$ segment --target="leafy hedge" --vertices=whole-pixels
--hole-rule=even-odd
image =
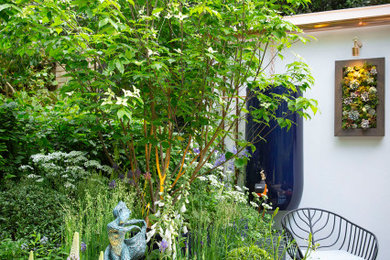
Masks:
[[[64,215],[63,205],[69,202],[67,196],[51,189],[39,185],[34,183],[22,182],[14,185],[10,189],[0,192],[0,233],[10,237],[15,240],[26,237],[35,232],[50,238],[59,238],[62,232],[63,215]]]

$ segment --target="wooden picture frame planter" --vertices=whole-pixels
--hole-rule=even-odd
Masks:
[[[370,59],[348,60],[335,61],[335,101],[334,134],[336,136],[384,136],[385,123],[384,119],[385,97],[385,58],[374,58]],[[344,86],[344,92],[349,91],[345,83],[348,79],[345,80],[346,75],[348,75],[348,71],[356,72],[359,76],[359,69],[369,76],[371,83],[372,79],[376,79],[376,83],[374,82],[370,92],[365,91],[366,96],[364,98],[360,91],[360,87],[367,89],[371,86],[366,81],[358,82],[354,87],[352,83],[349,83],[356,92],[351,91],[353,97],[350,98],[343,96],[343,84]],[[371,112],[370,117],[373,113],[375,116],[373,121],[372,119],[368,125],[369,120],[364,119],[367,124],[365,125],[363,121],[357,121],[367,116],[367,110],[360,111],[360,108],[364,105],[365,98],[369,101],[368,94],[372,95],[372,91],[375,93],[374,97],[377,98],[377,104],[375,109],[367,107]],[[348,106],[357,106],[355,111],[356,117],[360,117],[360,119],[353,118],[354,114],[349,117],[348,111],[344,108],[345,115],[343,115],[343,106]],[[353,123],[353,129],[348,121],[363,122],[358,124]],[[344,129],[343,126],[343,119],[344,121]],[[371,121],[374,122],[371,126]],[[345,118],[348,116],[347,121]]]

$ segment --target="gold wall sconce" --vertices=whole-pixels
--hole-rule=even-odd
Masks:
[[[352,48],[352,56],[359,56],[360,50],[360,49],[362,46],[362,44],[356,36],[353,41],[354,41],[354,46]]]

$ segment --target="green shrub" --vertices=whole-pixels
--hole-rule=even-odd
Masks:
[[[22,240],[14,241],[10,238],[0,239],[0,259],[15,259],[20,258],[22,257],[24,253],[23,246],[23,242]]]
[[[271,260],[270,256],[269,255],[265,250],[253,245],[249,247],[243,247],[237,248],[229,252],[227,258],[229,260]]]
[[[115,123],[110,126],[96,124],[96,117],[92,111],[84,111],[81,106],[88,101],[76,95],[68,96],[62,96],[56,92],[51,92],[42,90],[34,93],[20,92],[15,93],[13,99],[7,99],[0,94],[0,179],[7,177],[22,177],[21,172],[17,168],[23,164],[27,164],[31,155],[41,153],[51,153],[56,151],[69,152],[76,150],[86,152],[89,158],[93,158],[99,161],[103,164],[110,164],[103,149],[99,134],[100,133],[110,154],[114,153],[119,141],[112,137],[117,133]],[[124,155],[119,155],[117,159],[122,159]]]
[[[7,190],[0,192],[0,233],[10,236],[15,240],[28,236],[34,233],[39,233],[51,239],[56,239],[60,237],[63,230],[63,217],[64,213],[63,206],[69,202],[67,196],[46,187],[39,186],[38,184],[27,182],[23,182],[18,184],[15,183],[9,186]]]
[[[63,247],[61,245],[59,239],[53,240],[39,234],[34,233],[23,239],[19,239],[15,241],[9,238],[5,238],[0,241],[0,259],[28,259],[30,251],[34,251],[34,258],[39,259],[58,260],[65,259],[69,252],[65,252]]]
[[[0,178],[4,178],[7,174],[9,178],[11,176],[16,172],[17,165],[21,163],[26,156],[26,151],[22,146],[20,140],[24,135],[22,126],[17,118],[17,114],[15,111],[18,105],[14,102],[9,102],[1,104],[1,97],[0,99]]]

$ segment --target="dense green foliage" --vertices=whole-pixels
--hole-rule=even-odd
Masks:
[[[254,202],[248,205],[248,194],[236,186],[240,169],[244,168],[247,160],[246,149],[254,147],[252,143],[261,140],[266,133],[259,131],[258,139],[246,140],[238,130],[247,113],[251,113],[255,120],[266,125],[272,120],[276,120],[280,126],[289,128],[292,123],[286,116],[293,112],[307,118],[317,111],[317,101],[295,96],[297,92],[302,93],[314,83],[308,66],[300,60],[287,64],[285,72],[271,75],[267,73],[270,63],[283,58],[282,51],[298,41],[307,42],[305,38],[289,31],[300,31],[295,26],[283,20],[279,11],[287,11],[307,4],[308,0],[294,0],[282,5],[272,1],[254,0],[215,0],[203,2],[180,1],[84,0],[8,0],[0,5],[0,65],[4,71],[23,71],[7,68],[7,60],[30,59],[34,77],[39,77],[39,88],[52,84],[48,65],[55,63],[63,65],[71,79],[59,92],[38,93],[14,92],[11,100],[2,98],[0,112],[6,115],[0,134],[0,149],[2,164],[13,165],[13,171],[2,167],[2,179],[14,178],[0,196],[13,198],[3,202],[7,211],[0,215],[15,213],[1,222],[7,232],[15,238],[29,235],[34,231],[44,234],[64,230],[64,242],[69,252],[73,232],[79,232],[87,248],[81,258],[94,259],[108,244],[105,225],[112,220],[111,209],[122,199],[135,211],[133,217],[148,219],[150,244],[147,259],[182,258],[224,259],[234,248],[253,246],[256,242],[277,260],[278,255],[269,244],[274,235],[271,216],[258,214],[259,205]],[[85,168],[65,158],[73,151],[80,151],[85,158],[112,166],[111,174],[90,177],[95,169],[82,169],[81,178],[73,178],[70,186],[62,178],[69,178],[72,167]],[[29,73],[18,76],[5,78],[1,84],[27,87],[24,81],[33,82]],[[24,213],[37,210],[41,218],[39,224],[27,222]],[[258,98],[262,105],[257,109],[246,109],[245,104],[251,98]],[[11,224],[16,222],[12,216],[20,216],[23,229],[14,230]],[[272,94],[272,87],[284,85],[286,90],[282,95]],[[282,103],[287,103],[288,111],[279,117],[276,112]],[[18,170],[22,164],[30,164],[25,172]],[[227,148],[227,140],[233,141],[235,147]],[[31,205],[39,197],[44,201]],[[60,209],[53,211],[62,204],[67,212]],[[56,189],[38,186],[37,182]],[[19,181],[27,178],[35,183]],[[61,219],[64,213],[64,223],[55,222]],[[245,88],[250,94],[244,97]]]
[[[248,260],[271,260],[271,259],[266,251],[256,246],[251,246],[249,247],[243,247],[237,248],[229,252],[229,253],[226,259],[231,260],[235,259]]]
[[[46,236],[51,239],[59,239],[63,230],[63,217],[64,215],[63,206],[70,202],[67,196],[49,188],[47,188],[35,183],[26,182],[22,182],[17,184],[13,183],[11,188],[1,192],[0,195],[0,231],[3,235],[18,239],[26,237],[36,232]]]
[[[56,260],[60,260],[66,258],[67,254],[64,250],[59,239],[48,238],[39,234],[33,233],[23,238],[15,241],[9,238],[2,239],[0,242],[0,255],[1,259],[27,259],[31,250],[34,252],[35,259]]]
[[[4,178],[6,174],[21,177],[22,172],[18,169],[20,165],[27,165],[32,154],[45,153],[51,153],[57,151],[70,152],[75,150],[86,152],[87,156],[104,164],[110,163],[103,151],[103,146],[98,133],[100,133],[107,149],[114,150],[115,143],[117,142],[114,138],[115,132],[102,125],[96,125],[95,117],[81,109],[84,100],[76,96],[71,98],[67,96],[63,97],[57,93],[45,91],[39,91],[33,92],[31,97],[27,92],[19,92],[15,94],[13,99],[6,99],[0,95],[0,178]],[[116,136],[119,134],[117,130]]]
[[[3,259],[14,259],[20,257],[24,254],[22,247],[23,241],[21,240],[15,241],[9,238],[2,238],[0,242],[0,258]]]

